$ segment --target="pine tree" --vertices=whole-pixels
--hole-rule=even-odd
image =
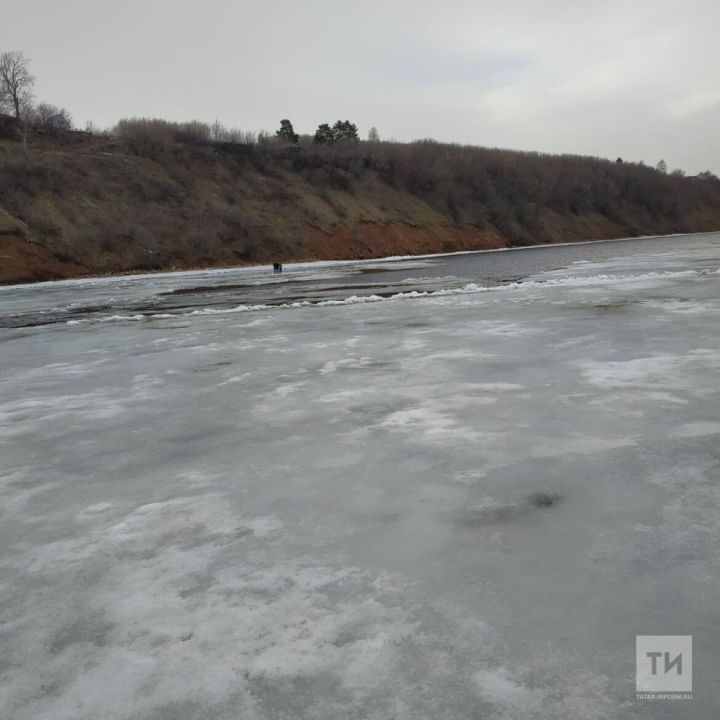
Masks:
[[[338,120],[332,128],[335,142],[359,142],[359,138],[357,126],[348,120],[342,121]]]
[[[292,124],[289,119],[282,119],[280,129],[275,134],[278,139],[284,142],[295,144],[298,144],[299,140],[299,135],[295,132]]]
[[[319,124],[314,137],[314,143],[321,143],[330,144],[334,142],[335,138],[333,131],[327,123]]]
[[[326,123],[319,125],[314,138],[314,142],[319,143],[332,144],[340,142],[359,142],[358,129],[356,125],[347,120],[343,121],[339,120],[331,127]]]

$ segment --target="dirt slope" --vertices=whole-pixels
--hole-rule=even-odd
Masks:
[[[597,159],[567,158],[443,146],[359,146],[344,153],[320,154],[311,149],[174,145],[144,157],[111,140],[79,135],[58,139],[37,139],[26,154],[18,143],[0,140],[0,283],[21,282],[119,272],[213,267],[295,260],[359,258],[494,248],[512,245],[720,229],[720,182],[665,177],[640,166],[619,167]]]

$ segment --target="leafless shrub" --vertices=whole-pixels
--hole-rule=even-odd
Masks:
[[[120,120],[114,128],[114,135],[134,153],[141,156],[154,157],[166,150],[174,142],[175,132],[172,123],[163,120],[151,118],[131,118]]]
[[[49,103],[44,102],[34,106],[29,106],[27,110],[27,121],[33,128],[52,133],[64,132],[72,128],[72,117],[68,110]]]
[[[174,141],[186,144],[197,144],[207,142],[211,139],[211,130],[210,126],[199,121],[191,121],[182,123],[174,123],[170,124],[174,134]]]
[[[211,143],[246,145],[254,145],[260,140],[254,132],[240,130],[236,128],[226,128],[217,121],[210,125],[200,121],[174,122],[151,118],[131,118],[122,120],[114,128],[114,135],[129,146],[135,154],[151,157],[157,157],[174,143],[186,145],[204,145]],[[261,133],[260,141],[265,142],[266,136]]]
[[[247,145],[254,145],[257,141],[257,135],[253,132],[243,131],[236,128],[226,128],[217,120],[209,127],[210,133],[210,139],[215,142],[226,143],[231,143]]]

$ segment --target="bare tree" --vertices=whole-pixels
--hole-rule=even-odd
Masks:
[[[38,104],[35,108],[35,120],[40,127],[44,127],[46,124],[49,118],[60,113],[60,109],[57,107],[48,103],[43,103]]]
[[[58,107],[49,103],[42,102],[35,106],[27,102],[21,109],[22,118],[24,123],[36,129],[41,129],[50,132],[59,132],[69,130],[72,126],[72,117],[67,109]]]
[[[380,142],[380,136],[377,128],[373,126],[370,129],[368,133],[368,142],[373,143]]]
[[[11,51],[0,54],[0,99],[11,105],[17,119],[20,119],[24,106],[30,103],[32,96],[31,88],[36,80],[29,70],[29,61],[22,52]]]

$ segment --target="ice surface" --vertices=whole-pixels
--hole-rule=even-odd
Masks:
[[[718,487],[720,244],[714,235],[662,248],[583,262],[495,285],[421,261],[403,261],[404,276],[386,292],[335,289],[266,302],[176,305],[138,312],[117,309],[131,296],[149,304],[145,283],[168,288],[199,282],[262,282],[259,271],[229,271],[88,281],[2,290],[7,312],[49,318],[53,307],[108,306],[70,321],[0,329],[0,717],[7,720],[190,719],[510,719],[707,718],[718,716],[720,491]],[[694,634],[694,700],[662,703],[635,700],[634,667],[636,634]],[[346,282],[344,265],[294,269],[302,282]]]

